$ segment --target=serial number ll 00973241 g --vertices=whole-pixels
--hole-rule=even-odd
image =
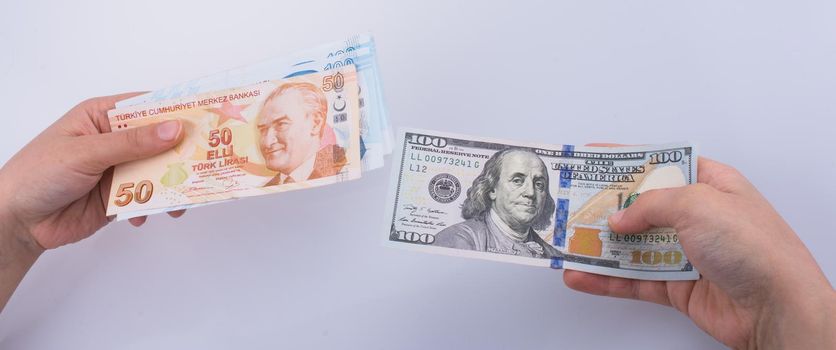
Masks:
[[[442,156],[430,154],[425,154],[411,153],[408,159],[415,161],[431,163],[436,164],[440,164],[470,168],[474,168],[478,169],[481,165],[481,161],[476,161],[446,156]]]
[[[615,242],[645,243],[678,243],[678,236],[676,233],[670,234],[641,233],[639,234],[623,234],[609,233],[609,240]]]

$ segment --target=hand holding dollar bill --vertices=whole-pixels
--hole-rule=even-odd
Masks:
[[[401,133],[397,143],[386,222],[387,241],[390,245],[421,251],[583,271],[622,277],[657,280],[678,280],[697,279],[699,275],[684,255],[674,229],[658,228],[639,234],[617,234],[610,231],[607,222],[608,216],[629,205],[643,192],[653,189],[682,186],[696,182],[696,155],[692,146],[683,144],[606,148],[563,146],[504,141],[430,131],[408,130]]]

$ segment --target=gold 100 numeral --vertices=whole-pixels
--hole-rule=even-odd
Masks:
[[[153,183],[147,180],[143,180],[136,184],[132,182],[124,183],[119,186],[115,195],[117,198],[114,202],[115,205],[122,207],[127,205],[134,201],[139,204],[147,203],[151,198],[153,194]]]
[[[637,250],[632,252],[632,259],[631,263],[636,264],[653,265],[657,265],[663,262],[668,265],[678,265],[682,260],[683,256],[680,251],[668,251],[664,252],[656,251],[641,251]]]

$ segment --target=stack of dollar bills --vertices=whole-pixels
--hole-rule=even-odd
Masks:
[[[373,38],[367,35],[356,35],[343,40],[196,79],[120,101],[107,115],[113,132],[179,119],[184,129],[184,138],[175,148],[153,157],[115,166],[106,215],[122,219],[188,208],[240,198],[325,185],[359,178],[363,172],[382,167],[385,155],[391,152],[393,139],[384,104]]]

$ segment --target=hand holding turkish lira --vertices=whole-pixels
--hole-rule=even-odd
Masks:
[[[45,249],[54,248],[86,238],[108,222],[105,211],[110,184],[108,169],[117,164],[156,155],[176,145],[182,136],[182,126],[176,121],[126,131],[112,132],[107,119],[107,111],[113,108],[116,101],[137,94],[123,94],[113,96],[90,99],[73,108],[64,116],[44,131],[4,165],[0,173],[0,192],[12,194],[1,202],[0,214],[15,224],[15,231]],[[145,218],[136,218],[130,222],[138,226],[144,222]],[[180,211],[171,216],[180,216]]]
[[[696,281],[644,281],[597,275],[569,270],[564,272],[565,283],[571,288],[593,294],[643,300],[674,307],[688,316],[702,329],[726,345],[735,348],[833,348],[836,344],[836,294],[809,252],[789,226],[750,182],[734,169],[715,161],[700,158],[698,168],[698,184],[677,188],[654,190],[643,193],[630,207],[611,216],[609,222],[612,229],[619,233],[643,232],[652,227],[674,227],[686,254],[703,277]]]
[[[108,223],[105,211],[110,185],[110,169],[116,164],[155,155],[176,145],[182,137],[182,126],[178,120],[125,131],[111,132],[106,113],[118,100],[136,95],[132,93],[87,100],[72,109],[23,148],[0,169],[0,193],[4,194],[0,206],[0,299],[1,311],[27,271],[44,250],[54,248],[84,239]],[[145,222],[145,217],[132,218],[131,223],[138,226]],[[183,212],[171,212],[170,216],[179,217]]]

